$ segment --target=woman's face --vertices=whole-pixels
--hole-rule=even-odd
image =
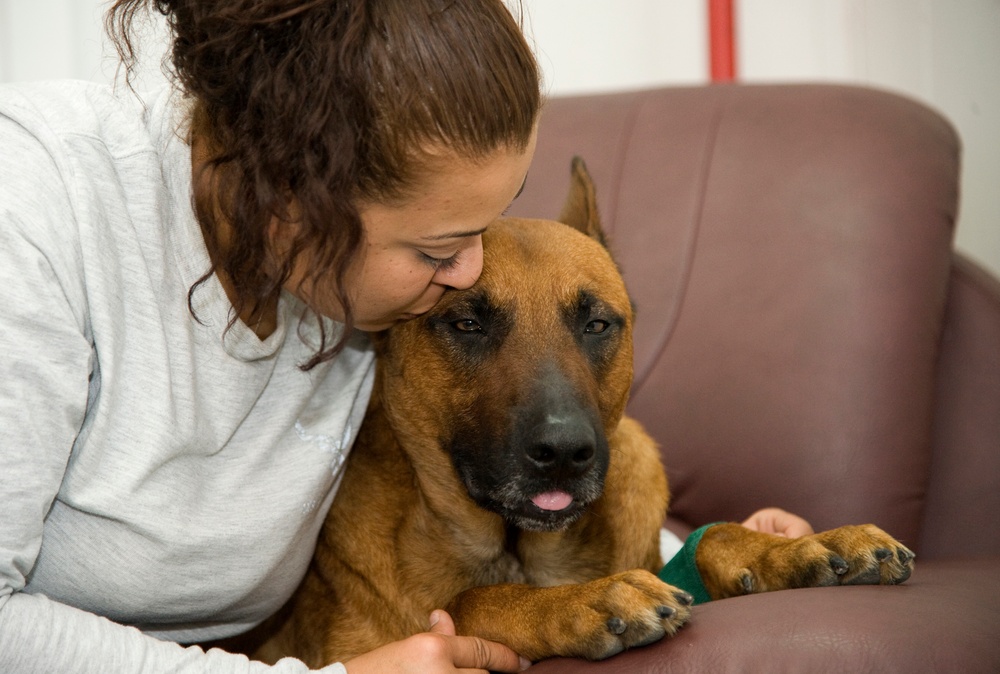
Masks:
[[[521,189],[534,151],[534,134],[524,151],[501,150],[483,160],[438,157],[413,197],[399,204],[362,204],[359,209],[364,230],[364,240],[358,255],[349,267],[345,285],[352,304],[355,326],[366,331],[381,330],[430,310],[447,288],[467,289],[478,279],[482,268],[482,234],[490,223],[504,212]],[[285,287],[319,312],[337,320],[344,320],[343,309],[331,287],[313,287],[305,268],[305,262],[299,261]]]

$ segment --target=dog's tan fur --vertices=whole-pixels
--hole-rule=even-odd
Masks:
[[[600,659],[674,633],[690,616],[690,596],[653,576],[660,567],[658,532],[667,508],[667,486],[656,446],[635,421],[623,416],[632,376],[632,309],[620,274],[603,244],[592,183],[579,161],[562,223],[508,218],[494,223],[484,237],[485,258],[482,277],[472,290],[448,292],[432,313],[378,336],[378,371],[372,401],[305,581],[286,608],[262,630],[268,639],[256,655],[270,662],[289,654],[316,666],[351,657],[422,631],[432,609],[447,607],[460,631],[502,642],[532,660],[558,655]],[[575,406],[594,415],[596,432],[607,436],[608,462],[602,492],[574,521],[560,522],[527,530],[476,502],[468,490],[475,481],[451,451],[480,452],[476,435],[504,437],[519,409],[537,404],[527,398],[551,395],[532,382],[558,374]],[[901,582],[909,573],[913,555],[876,528],[847,528],[794,541],[758,534],[733,524],[710,528],[697,555],[699,566],[713,597],[798,586],[859,582]],[[483,325],[490,310],[502,316],[503,339],[493,344]],[[483,439],[487,451],[515,453],[506,465],[517,466],[519,447],[502,448]],[[520,468],[513,467],[509,482],[521,485]]]

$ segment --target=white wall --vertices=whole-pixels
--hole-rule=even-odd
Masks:
[[[105,82],[113,81],[117,70],[117,55],[103,33],[103,11],[109,3],[96,0],[0,0],[0,81],[17,81],[58,78],[84,79]],[[160,61],[168,47],[167,33],[162,21],[153,21],[149,26],[138,78],[139,86],[151,86],[161,82]]]
[[[745,82],[830,81],[866,84],[890,89],[916,98],[939,110],[956,125],[964,145],[961,209],[956,246],[1000,276],[1000,0],[735,0],[739,79]],[[529,23],[552,93],[579,93],[665,84],[701,83],[707,80],[706,2],[702,0],[523,0],[529,15]]]
[[[961,208],[955,245],[1000,276],[1000,0],[766,0],[743,0],[739,26],[743,42],[740,52],[745,81],[827,80],[863,83],[887,88],[916,98],[939,110],[956,126],[964,144]]]
[[[737,0],[738,68],[743,82],[830,81],[862,83],[889,88],[916,97],[943,112],[956,125],[965,146],[958,247],[1000,275],[1000,0]],[[663,85],[704,83],[708,75],[705,0],[521,0],[527,14],[526,21],[552,94],[578,93]],[[108,81],[115,75],[115,59],[101,32],[101,5],[95,0],[0,0],[0,81],[69,77]],[[162,29],[154,31],[142,72],[142,83],[159,81],[159,59],[167,45]]]
[[[546,79],[546,86],[552,94],[584,93],[637,88],[668,84],[699,84],[705,82],[708,66],[706,0],[523,0],[525,30],[533,42]]]

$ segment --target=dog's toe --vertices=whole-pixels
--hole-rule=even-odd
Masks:
[[[914,567],[915,554],[907,548],[900,546],[896,551],[895,557],[890,555],[881,566],[882,570],[882,582],[886,584],[898,584],[904,582],[909,579]]]
[[[848,585],[866,585],[879,584],[881,580],[880,566],[874,565],[869,567],[864,568],[857,573],[844,580],[843,584]]]
[[[606,620],[606,626],[611,633],[617,636],[622,635],[627,629],[627,623],[619,617],[615,616]]]
[[[650,644],[676,632],[688,619],[693,598],[690,594],[664,583],[647,571],[632,571],[594,582],[595,594],[591,609],[605,616],[600,632],[584,639],[590,646],[579,654],[591,659],[603,659],[629,648]]]
[[[839,555],[835,554],[830,556],[829,561],[830,566],[834,574],[839,577],[846,575],[850,569],[850,566],[846,560]]]
[[[827,547],[848,564],[848,569],[838,575],[839,584],[846,585],[885,584],[898,584],[908,579],[912,571],[914,556],[912,552],[880,529],[872,525],[842,527],[819,535]]]

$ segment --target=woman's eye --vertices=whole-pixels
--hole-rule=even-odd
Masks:
[[[471,319],[461,319],[463,320],[453,321],[452,326],[460,332],[464,332],[468,333],[473,332],[482,332],[482,329],[479,323]]]
[[[585,329],[585,333],[590,334],[602,334],[610,325],[607,321],[601,320],[595,320],[588,323]]]
[[[449,269],[457,263],[459,253],[457,252],[449,257],[445,258],[437,258],[422,252],[420,252],[421,259],[435,269]]]

